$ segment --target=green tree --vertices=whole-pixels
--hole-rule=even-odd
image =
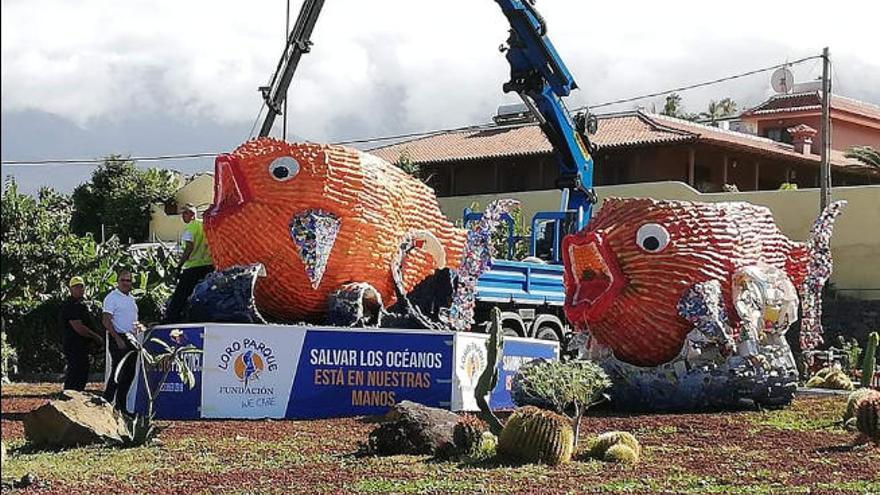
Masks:
[[[147,240],[149,224],[150,206],[154,203],[163,202],[171,198],[180,185],[178,178],[173,172],[161,169],[139,170],[132,161],[117,155],[113,155],[106,158],[103,164],[93,172],[90,182],[78,186],[73,193],[74,212],[71,221],[74,232],[80,235],[91,234],[97,239],[101,239],[102,233],[100,226],[104,225],[104,236],[109,237],[115,235],[124,242],[142,242]]]
[[[404,149],[398,158],[399,159],[392,164],[413,177],[422,180],[422,172],[421,165],[414,162],[408,149]]]
[[[660,114],[673,117],[678,117],[682,115],[682,100],[681,96],[676,93],[672,93],[668,95],[667,94],[663,110]]]
[[[738,104],[733,100],[729,97],[725,97],[718,102],[718,106],[720,107],[721,115],[723,117],[730,117],[735,116],[738,112]]]
[[[855,146],[846,151],[845,156],[848,158],[852,158],[857,160],[864,164],[875,168],[880,169],[880,151],[876,150],[870,146]]]
[[[70,198],[47,188],[42,189],[36,198],[19,192],[15,180],[9,179],[4,185],[0,223],[2,227],[2,244],[0,248],[0,279],[2,283],[2,325],[10,344],[17,350],[21,371],[61,371],[63,367],[60,336],[57,331],[57,321],[60,304],[67,295],[66,286],[70,277],[77,275],[86,279],[87,296],[96,317],[98,309],[97,303],[115,284],[116,270],[126,267],[138,277],[132,293],[137,298],[142,322],[156,321],[161,307],[170,292],[168,287],[173,281],[176,262],[172,253],[160,247],[130,251],[114,237],[101,244],[97,243],[91,234],[80,236],[73,232],[71,226],[72,207]]]
[[[721,107],[715,100],[711,100],[708,105],[706,111],[700,114],[701,117],[706,119],[713,123],[723,116]]]

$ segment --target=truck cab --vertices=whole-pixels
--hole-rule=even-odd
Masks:
[[[488,324],[492,308],[497,307],[502,310],[502,326],[505,335],[560,341],[565,341],[570,333],[570,328],[565,319],[562,308],[564,302],[563,269],[560,249],[562,237],[576,229],[577,211],[559,211],[555,212],[538,212],[531,220],[529,234],[524,236],[516,236],[515,221],[509,214],[502,215],[505,231],[503,236],[494,236],[497,252],[490,268],[477,281],[475,317],[475,329],[482,332]],[[468,208],[464,210],[463,221],[466,228],[481,218],[482,214]],[[522,246],[526,246],[524,257]]]

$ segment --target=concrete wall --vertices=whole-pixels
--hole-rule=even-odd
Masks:
[[[855,186],[834,188],[833,199],[848,200],[848,205],[835,225],[832,249],[835,264],[832,282],[846,295],[868,299],[880,299],[880,186]],[[680,182],[660,182],[597,187],[600,203],[606,197],[645,197],[713,202],[732,201],[744,201],[769,207],[782,232],[794,240],[804,241],[818,213],[819,189],[802,189],[795,191],[763,191],[736,193],[717,193],[703,194]],[[560,191],[534,191],[507,195],[523,202],[524,217],[529,218],[537,211],[555,210],[559,205]],[[440,198],[441,209],[451,218],[460,220],[462,209],[477,200],[482,208],[498,195],[479,195],[477,196]]]
[[[178,205],[183,205],[191,202],[201,212],[205,211],[213,201],[213,176],[209,174],[201,174],[195,176],[177,191],[176,197]],[[180,215],[166,215],[162,204],[154,204],[151,208],[151,217],[149,229],[151,239],[168,242],[178,242],[185,226]]]

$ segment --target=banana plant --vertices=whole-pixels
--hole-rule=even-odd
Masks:
[[[116,368],[113,379],[118,381],[124,366],[129,359],[136,359],[140,369],[140,377],[143,381],[143,387],[146,394],[147,412],[136,414],[134,418],[128,421],[128,430],[125,445],[130,446],[136,446],[143,445],[150,441],[158,432],[153,423],[155,417],[154,406],[155,400],[172,370],[176,369],[182,384],[190,390],[195,386],[195,376],[184,356],[202,353],[202,350],[190,344],[184,346],[177,344],[183,334],[181,330],[175,329],[170,332],[171,344],[153,336],[154,328],[146,331],[140,341],[129,334],[125,334],[129,339],[134,348],[123,357]],[[162,375],[151,389],[147,371],[147,367],[165,370]],[[153,344],[158,347],[158,351],[151,351],[148,344]]]

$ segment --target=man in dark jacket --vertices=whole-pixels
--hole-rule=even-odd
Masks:
[[[88,344],[91,339],[103,346],[103,338],[89,327],[93,325],[92,319],[83,301],[84,297],[84,280],[80,277],[72,277],[69,283],[70,297],[66,299],[61,308],[60,321],[63,343],[63,349],[67,364],[64,385],[64,389],[81,391],[85,389],[89,373]]]

